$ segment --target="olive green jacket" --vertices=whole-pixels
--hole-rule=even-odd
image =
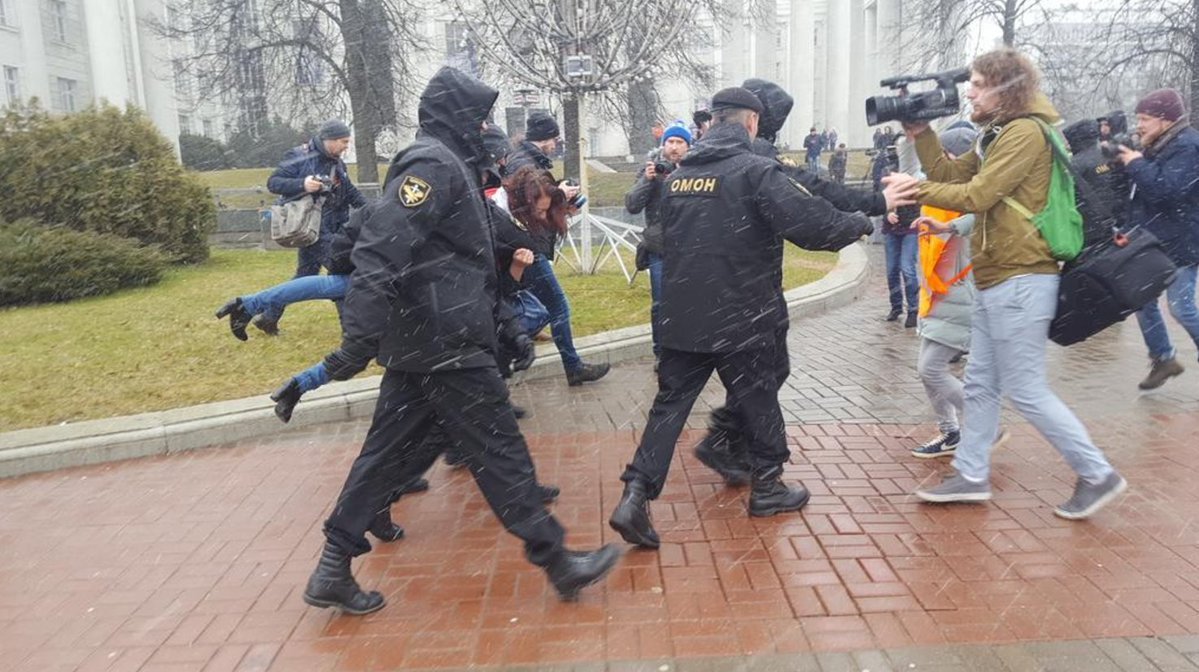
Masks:
[[[980,291],[1018,275],[1059,273],[1059,266],[1034,223],[1004,202],[1003,198],[1008,195],[1032,213],[1040,212],[1046,205],[1052,167],[1052,150],[1042,128],[1033,118],[1021,117],[1004,122],[994,122],[984,127],[974,150],[952,161],[947,158],[935,133],[928,129],[915,138],[915,147],[928,180],[920,184],[918,199],[923,204],[978,215],[971,237],[975,281]],[[1038,94],[1029,113],[1052,125],[1061,119],[1044,94]]]

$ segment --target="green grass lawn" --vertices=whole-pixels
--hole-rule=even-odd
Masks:
[[[307,302],[287,309],[280,338],[268,338],[250,326],[250,340],[242,344],[230,335],[226,322],[214,319],[213,312],[227,299],[273,285],[292,276],[296,253],[247,250],[214,250],[211,259],[202,265],[172,269],[158,285],[70,303],[0,310],[0,366],[8,383],[0,387],[0,431],[154,411],[207,402],[267,394],[290,375],[314,363],[339,343],[337,313],[329,302]],[[631,288],[613,263],[598,276],[577,276],[561,263],[557,269],[572,305],[575,336],[649,322],[648,277],[642,272]],[[794,287],[822,277],[835,264],[835,254],[804,252],[789,246],[784,276],[786,287]],[[380,373],[375,366],[367,374]]]

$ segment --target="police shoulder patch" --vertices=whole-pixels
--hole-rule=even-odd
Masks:
[[[787,177],[788,181],[798,190],[804,194],[808,196],[812,195],[810,191],[806,189],[803,185],[793,178]]]
[[[797,163],[789,157],[783,156],[778,157],[778,162],[785,166],[795,168],[793,167],[797,167]]]
[[[719,195],[720,190],[721,178],[714,176],[704,176],[700,177],[680,177],[672,179],[669,183],[668,191],[670,196],[697,196],[714,197]]]
[[[399,187],[398,196],[400,203],[406,207],[416,207],[424,203],[432,193],[432,188],[428,183],[421,179],[410,175],[405,175]]]

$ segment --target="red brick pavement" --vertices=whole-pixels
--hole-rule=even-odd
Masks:
[[[754,521],[745,516],[745,491],[726,489],[684,449],[653,515],[665,542],[659,552],[630,552],[605,585],[587,590],[579,604],[558,603],[539,571],[524,563],[519,543],[502,532],[466,475],[437,466],[431,492],[402,499],[393,510],[409,538],[377,549],[354,565],[361,582],[388,595],[389,607],[363,619],[305,607],[299,596],[321,544],[320,526],[365,432],[364,422],[329,425],[214,449],[0,481],[0,646],[7,670],[367,670],[491,666],[889,648],[913,644],[974,643],[1199,633],[1199,441],[1199,374],[1190,372],[1152,396],[1134,393],[1144,368],[1136,325],[1125,325],[1095,342],[1051,353],[1051,367],[1064,397],[1074,405],[1131,484],[1130,493],[1086,523],[1055,519],[1050,508],[1068,496],[1074,478],[1059,458],[1027,425],[1009,417],[1015,439],[995,455],[995,501],[983,506],[932,507],[914,502],[909,492],[946,466],[911,458],[906,450],[933,427],[912,367],[916,340],[901,328],[877,321],[885,306],[876,296],[841,311],[795,325],[791,339],[794,373],[783,393],[794,457],[786,470],[815,493],[804,513]],[[518,386],[514,397],[535,412],[524,424],[541,476],[565,491],[553,510],[569,528],[571,545],[590,546],[615,538],[604,522],[620,493],[619,473],[632,451],[654,386],[648,364],[622,364],[603,382],[579,390],[554,379]],[[720,400],[713,385],[700,406]],[[702,427],[704,408],[697,408],[691,425]],[[692,429],[680,445],[689,447],[700,434]]]

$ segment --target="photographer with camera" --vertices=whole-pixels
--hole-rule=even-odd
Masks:
[[[929,503],[989,501],[990,452],[999,435],[1001,400],[1003,395],[1062,455],[1079,477],[1072,497],[1054,509],[1055,515],[1072,520],[1087,518],[1117,496],[1127,485],[1092,441],[1085,427],[1049,387],[1045,358],[1050,324],[1056,313],[1060,280],[1059,265],[1039,227],[1025,213],[1043,211],[1049,203],[1054,162],[1052,127],[1060,118],[1047,97],[1039,91],[1040,74],[1025,55],[1006,47],[978,56],[970,66],[968,98],[972,105],[971,119],[982,126],[977,149],[949,161],[936,134],[929,127],[927,115],[901,115],[906,135],[913,141],[927,180],[919,184],[918,200],[927,205],[976,215],[977,220],[970,237],[977,294],[971,320],[971,352],[964,385],[964,415],[966,421],[953,463],[956,473],[947,475],[940,484],[918,488],[916,496]],[[949,91],[941,91],[934,96],[944,98]]]
[[[1143,153],[1125,145],[1118,147],[1119,157],[1133,186],[1128,221],[1130,225],[1143,227],[1158,239],[1177,268],[1175,279],[1165,291],[1170,312],[1199,348],[1199,313],[1195,302],[1197,270],[1199,266],[1199,184],[1195,181],[1199,170],[1199,132],[1190,126],[1182,95],[1174,89],[1162,89],[1149,93],[1136,105],[1137,128],[1144,146]],[[1138,386],[1144,390],[1154,389],[1185,370],[1178,360],[1156,299],[1136,314],[1152,363],[1150,374]]]
[[[1079,197],[1087,197],[1090,203],[1080,201],[1080,208],[1086,206],[1095,216],[1084,219],[1084,246],[1089,246],[1111,237],[1114,228],[1123,229],[1126,221],[1130,192],[1130,187],[1124,166],[1118,159],[1120,143],[1130,144],[1132,140],[1125,136],[1117,136],[1110,142],[1101,142],[1100,122],[1090,119],[1085,119],[1065,127],[1062,132],[1068,143],[1071,151],[1071,165],[1077,175],[1081,177],[1089,188],[1079,193]]]
[[[339,120],[330,120],[323,124],[316,135],[308,143],[289,150],[266,183],[270,192],[278,195],[281,203],[299,198],[324,196],[325,200],[321,210],[320,236],[316,242],[299,249],[295,278],[318,275],[321,268],[330,269],[330,243],[334,235],[340,231],[348,219],[351,207],[360,208],[366,205],[366,199],[353,184],[341,157],[349,147],[351,132],[349,126]],[[283,313],[282,307],[273,307],[253,320],[254,325],[268,335],[278,335],[278,323]]]
[[[651,321],[654,357],[657,361],[661,351],[658,334],[659,305],[661,294],[663,241],[659,210],[664,193],[665,181],[678,165],[691,146],[692,136],[682,122],[677,122],[664,130],[660,147],[652,152],[639,174],[633,187],[625,196],[626,211],[632,215],[645,211],[645,227],[642,240],[637,246],[636,263],[637,270],[647,270],[650,278],[652,303],[651,308]]]

